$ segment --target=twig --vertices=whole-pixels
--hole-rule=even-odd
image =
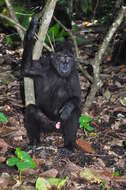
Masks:
[[[0,17],[7,20],[13,24],[14,24],[15,29],[16,27],[16,26],[22,30],[24,33],[26,30],[26,29],[14,20],[11,18],[0,13]]]
[[[14,10],[10,2],[10,0],[5,0],[6,5],[9,10],[11,16],[16,23],[19,24],[19,22],[17,18]],[[24,31],[17,25],[15,25],[17,31],[22,41],[24,40]]]
[[[9,21],[13,24],[14,24],[15,29],[16,27],[15,26],[19,27],[24,33],[26,32],[26,28],[23,27],[23,26],[16,22],[11,18],[0,13],[0,17]],[[53,48],[51,48],[45,43],[44,42],[44,47],[50,52],[54,51],[53,50]],[[38,36],[36,35],[35,36],[38,40]]]

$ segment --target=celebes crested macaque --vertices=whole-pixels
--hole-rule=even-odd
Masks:
[[[23,65],[23,75],[33,78],[35,87],[35,91],[36,105],[28,105],[26,108],[24,118],[24,124],[27,130],[28,135],[31,143],[35,143],[39,142],[40,138],[40,132],[44,132],[49,129],[54,129],[56,123],[60,123],[60,127],[64,138],[64,150],[73,150],[75,145],[76,139],[76,135],[78,126],[78,122],[80,114],[80,85],[76,63],[73,55],[71,51],[67,48],[60,51],[57,51],[41,57],[39,61],[32,61],[32,52],[34,44],[34,36],[38,26],[38,20],[36,16],[34,16],[31,21],[29,28],[26,34],[24,42]]]

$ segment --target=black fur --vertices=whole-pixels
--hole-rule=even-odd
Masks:
[[[26,107],[24,124],[27,130],[31,143],[35,143],[39,141],[40,137],[40,132],[43,131],[43,133],[47,129],[55,129],[55,125],[57,122],[61,122],[61,129],[64,139],[64,147],[70,150],[73,150],[76,140],[76,136],[78,124],[80,113],[80,86],[77,69],[76,67],[76,63],[72,54],[69,50],[63,50],[59,52],[52,53],[46,56],[42,56],[39,61],[32,61],[32,53],[34,42],[34,36],[37,26],[37,17],[34,16],[31,22],[25,38],[23,58],[23,75],[33,78],[35,86],[35,91],[36,105],[30,105]]]

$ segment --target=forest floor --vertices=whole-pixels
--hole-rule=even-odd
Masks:
[[[28,151],[28,140],[23,121],[23,114],[24,106],[21,99],[20,92],[20,85],[21,77],[19,60],[21,60],[22,52],[22,47],[10,47],[5,44],[5,34],[0,33],[0,112],[4,113],[7,116],[8,120],[7,124],[0,124],[0,189],[14,190],[18,189],[25,190],[34,190],[37,177],[57,177],[62,178],[69,177],[67,184],[63,189],[68,190],[126,190],[126,148],[123,144],[126,140],[126,104],[124,100],[126,96],[126,65],[114,66],[107,63],[111,55],[106,55],[102,64],[100,77],[103,83],[103,85],[93,102],[90,112],[88,113],[92,118],[91,126],[94,128],[94,132],[90,133],[78,128],[78,145],[74,153],[67,157],[62,158],[57,155],[57,147],[63,144],[63,140],[61,134],[53,133],[46,135],[41,134],[41,143],[35,153],[29,152],[36,164],[36,169],[28,169],[22,172],[22,184],[19,184],[19,173],[16,167],[11,167],[7,166],[6,162],[9,157],[14,156],[14,151],[17,146],[22,150]],[[96,34],[91,33],[85,34],[91,39],[92,37],[92,42],[81,46],[81,54],[85,60],[91,57],[97,51],[98,43],[98,37],[100,32]],[[89,83],[80,72],[80,78],[82,93],[82,108],[84,105],[85,99],[89,85]]]

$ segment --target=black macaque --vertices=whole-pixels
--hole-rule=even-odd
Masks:
[[[57,122],[60,122],[60,126],[64,139],[64,147],[62,150],[68,152],[73,150],[75,145],[76,139],[76,135],[78,126],[78,122],[80,114],[80,86],[76,64],[74,57],[71,51],[66,49],[53,53],[41,57],[39,61],[32,61],[32,53],[34,42],[34,36],[36,29],[38,26],[38,21],[36,16],[34,16],[31,22],[28,30],[26,34],[24,42],[23,65],[23,75],[29,77],[33,78],[35,87],[35,91],[36,105],[28,105],[26,108],[24,118],[24,124],[27,130],[28,135],[31,143],[36,144],[40,139],[40,131],[45,132],[48,130],[52,130],[57,128],[55,126]]]

